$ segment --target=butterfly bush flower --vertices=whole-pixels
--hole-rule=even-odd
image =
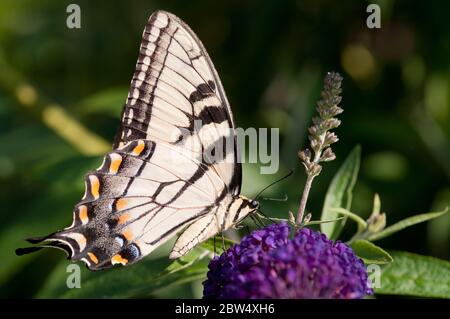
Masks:
[[[296,232],[293,238],[288,237],[292,228],[285,222],[277,224],[273,224],[245,236],[241,242],[231,247],[221,255],[210,261],[207,279],[204,283],[204,298],[254,298],[258,299],[267,298],[327,298],[350,299],[361,298],[373,292],[368,283],[368,277],[363,263],[346,244],[339,241],[334,242],[328,239],[325,235],[307,228],[302,228]]]

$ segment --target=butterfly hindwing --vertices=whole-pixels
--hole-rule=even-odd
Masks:
[[[202,175],[194,178],[184,168],[191,166],[194,169],[203,169],[201,164],[182,152],[184,150],[163,142],[156,143],[144,140],[131,141],[123,147],[106,155],[102,165],[95,171],[88,173],[85,178],[86,190],[82,200],[75,206],[73,226],[51,236],[51,239],[70,247],[71,259],[85,261],[92,270],[106,268],[116,263],[127,264],[135,262],[152,251],[170,238],[178,231],[215,209],[216,194],[224,189],[223,181],[205,167]],[[177,163],[169,158],[176,159]]]

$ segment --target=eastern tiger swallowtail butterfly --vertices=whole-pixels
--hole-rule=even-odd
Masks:
[[[86,192],[73,211],[73,221],[72,226],[43,237],[29,238],[29,242],[41,245],[17,251],[18,254],[45,247],[55,247],[65,250],[73,261],[83,260],[91,271],[108,268],[116,264],[129,265],[135,263],[171,238],[180,233],[170,254],[171,259],[183,256],[198,244],[235,225],[258,208],[258,203],[241,195],[241,166],[231,110],[218,75],[203,45],[189,26],[174,15],[163,11],[157,11],[151,15],[143,33],[138,59],[127,100],[122,113],[121,124],[115,139],[112,151],[106,155],[101,166],[85,176]],[[212,150],[230,141],[233,147],[224,149],[222,160],[213,160]],[[196,128],[195,121],[201,121],[201,126]]]

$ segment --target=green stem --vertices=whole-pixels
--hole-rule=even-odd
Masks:
[[[306,207],[306,205],[311,187],[313,181],[316,176],[318,176],[313,173],[307,172],[307,178],[304,189],[302,195],[299,208],[297,213],[297,217],[296,221],[299,225],[302,223]],[[314,164],[318,164],[319,163],[326,134],[326,132],[325,132],[320,135],[321,144],[317,152],[315,150],[313,162]]]
[[[299,209],[298,209],[296,222],[300,225],[302,223],[306,206],[307,201],[311,187],[313,180],[315,176],[313,175],[308,175],[303,192],[300,203]]]

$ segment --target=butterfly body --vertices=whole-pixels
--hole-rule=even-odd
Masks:
[[[258,203],[240,195],[241,181],[241,167],[232,114],[220,80],[208,55],[200,41],[188,26],[177,17],[167,12],[157,11],[151,15],[143,34],[140,50],[128,97],[122,115],[121,125],[116,136],[112,151],[105,155],[102,165],[85,176],[86,192],[73,211],[73,222],[71,226],[44,237],[29,239],[33,243],[40,243],[44,246],[64,249],[72,260],[83,260],[91,270],[109,268],[116,264],[127,265],[133,264],[176,235],[180,233],[169,258],[178,258],[187,253],[198,244],[236,225],[244,218],[258,208]]]

